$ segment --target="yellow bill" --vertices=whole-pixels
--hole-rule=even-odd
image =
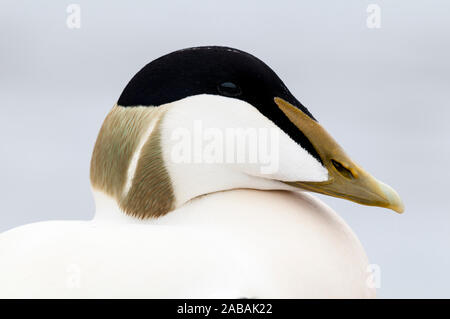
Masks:
[[[289,185],[315,192],[346,199],[361,204],[389,208],[401,214],[404,210],[404,206],[401,199],[395,190],[389,186],[379,181],[354,162],[346,155],[344,151],[323,127],[304,113],[299,109],[281,98],[275,97],[274,101],[291,122],[299,128],[312,144],[322,160],[323,164],[328,171],[328,180],[323,182],[285,182]]]

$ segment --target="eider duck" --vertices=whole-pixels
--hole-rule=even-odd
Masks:
[[[399,213],[403,211],[401,199],[393,189],[374,178],[353,161],[319,123],[305,106],[296,99],[273,70],[259,59],[245,52],[227,47],[210,46],[185,49],[168,54],[149,63],[131,79],[102,125],[92,155],[90,177],[97,213],[92,221],[47,221],[22,226],[0,234],[0,298],[374,298],[375,290],[369,282],[368,261],[363,248],[352,230],[332,209],[309,193],[314,192],[342,198],[361,204],[389,208]]]

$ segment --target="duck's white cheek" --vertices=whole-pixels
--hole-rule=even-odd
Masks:
[[[256,108],[244,101],[213,95],[197,95],[166,105],[167,110],[161,125],[161,144],[164,160],[175,189],[182,187],[176,184],[189,182],[191,190],[197,195],[219,190],[243,187],[270,189],[280,189],[280,181],[323,181],[327,179],[327,170],[312,156],[295,142],[271,121],[261,114]]]
[[[328,180],[328,172],[326,168],[303,148],[296,143],[292,139],[273,123],[269,121],[273,131],[272,146],[267,153],[265,158],[265,162],[255,169],[248,172],[262,177],[274,179],[282,181],[314,181],[316,182]]]

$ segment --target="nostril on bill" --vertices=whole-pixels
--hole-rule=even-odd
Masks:
[[[345,177],[349,179],[355,179],[355,177],[351,171],[344,166],[344,165],[337,161],[332,159],[331,161],[333,165],[338,172]]]

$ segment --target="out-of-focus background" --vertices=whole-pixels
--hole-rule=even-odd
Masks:
[[[145,1],[140,2],[82,1],[21,1],[3,0],[0,12],[0,195],[0,232],[34,221],[57,219],[90,219],[94,213],[94,203],[90,191],[88,174],[91,152],[101,123],[131,77],[148,62],[162,55],[181,48],[203,45],[222,45],[235,47],[255,55],[271,66],[297,97],[363,167],[398,190],[407,206],[403,216],[384,209],[360,206],[347,201],[326,197],[321,198],[343,217],[359,237],[367,252],[371,263],[379,265],[381,272],[378,296],[386,298],[450,297],[450,193],[449,189],[450,135],[450,1],[255,1]],[[74,7],[67,7],[73,3],[80,7],[80,28],[69,28],[66,22]]]

